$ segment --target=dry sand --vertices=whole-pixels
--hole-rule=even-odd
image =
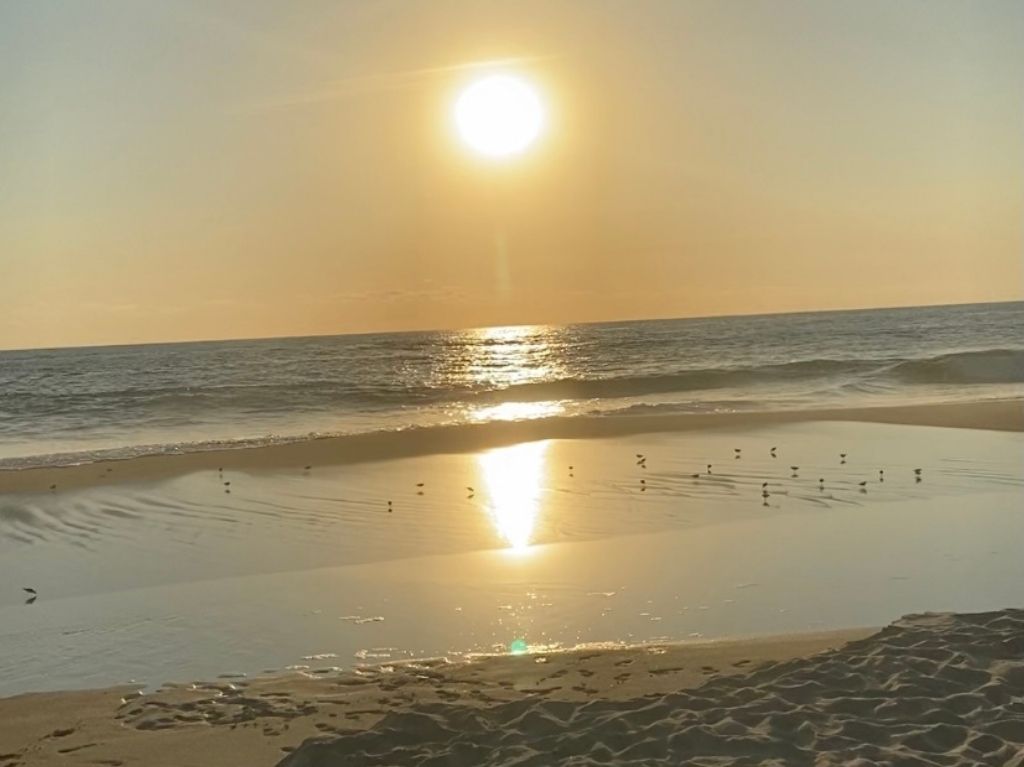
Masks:
[[[726,428],[749,428],[797,422],[847,421],[1024,432],[1024,399],[1011,399],[961,403],[811,410],[643,416],[552,418],[518,421],[502,421],[319,438],[267,446],[142,456],[128,459],[55,468],[30,468],[0,471],[0,492],[44,492],[54,485],[62,490],[101,485],[154,480],[222,467],[233,472],[318,465],[339,465],[443,453],[464,453],[542,439],[580,439]]]
[[[715,676],[700,686],[621,701],[595,695],[589,702],[565,701],[543,694],[486,708],[464,704],[421,704],[412,710],[391,712],[369,729],[307,743],[280,763],[280,767],[342,767],[346,765],[682,765],[1024,765],[1024,610],[968,615],[923,615],[909,617],[868,638],[816,656],[766,664],[747,673]]]
[[[469,662],[428,661],[390,666],[370,666],[355,671],[318,677],[298,673],[245,680],[221,680],[205,685],[168,686],[152,694],[140,695],[133,687],[95,691],[25,694],[0,700],[0,767],[31,767],[47,765],[134,765],[186,767],[190,765],[272,765],[309,738],[354,729],[367,729],[394,712],[414,710],[424,706],[467,705],[478,709],[516,701],[557,701],[580,703],[597,698],[621,702],[650,694],[660,695],[696,687],[716,676],[737,674],[770,662],[779,662],[820,652],[872,633],[868,629],[700,643],[667,644],[484,658]]]
[[[314,678],[298,675],[174,688],[143,696],[128,690],[24,695],[0,701],[0,766],[5,767],[44,765],[273,765],[303,767],[355,765],[644,765],[661,764],[726,765],[1023,765],[1024,755],[1024,609],[977,614],[927,614],[907,617],[878,632],[858,631],[685,645],[661,645],[494,658],[467,663],[424,662]]]

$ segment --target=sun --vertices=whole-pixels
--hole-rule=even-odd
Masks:
[[[459,136],[472,149],[491,158],[503,158],[521,153],[537,140],[544,128],[545,118],[544,108],[536,89],[527,81],[517,76],[501,74],[487,76],[472,83],[461,92],[454,105],[454,120]]]

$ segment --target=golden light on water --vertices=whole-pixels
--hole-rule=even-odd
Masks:
[[[545,124],[545,109],[535,88],[523,78],[506,74],[494,74],[479,79],[464,89],[456,100],[453,116],[459,137],[474,151],[493,158],[502,158],[521,153],[537,140]]]
[[[532,325],[481,328],[475,332],[480,340],[478,356],[474,361],[474,376],[479,383],[495,386],[510,386],[539,380],[563,373],[558,361],[558,353],[552,343],[552,328]]]
[[[547,402],[509,402],[492,406],[476,408],[471,414],[472,419],[482,422],[506,420],[520,420],[555,416],[565,412],[565,407],[561,403],[549,401]]]
[[[528,550],[531,544],[541,506],[542,485],[546,472],[546,455],[549,443],[544,441],[517,445],[491,450],[481,454],[477,458],[487,496],[488,509],[498,533],[512,551],[521,552]]]
[[[536,383],[565,375],[564,367],[560,360],[560,352],[552,341],[552,330],[544,326],[511,326],[479,329],[476,333],[479,338],[474,357],[467,366],[466,375],[473,385],[498,390]],[[531,419],[558,415],[565,412],[564,403],[555,400],[533,401],[516,401],[510,397],[509,401],[492,404],[481,403],[470,406],[468,415],[472,420],[480,422]]]

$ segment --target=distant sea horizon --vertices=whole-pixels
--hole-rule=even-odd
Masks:
[[[339,331],[307,334],[294,334],[197,338],[183,338],[162,340],[73,344],[49,346],[0,347],[0,355],[11,352],[54,351],[69,349],[100,349],[113,347],[196,344],[242,341],[275,341],[360,336],[393,335],[412,333],[435,333],[486,330],[497,328],[538,327],[567,327],[624,324],[628,323],[739,318],[794,316],[813,314],[851,313],[908,309],[952,308],[1024,303],[1023,297],[1018,299],[926,304],[903,304],[872,307],[855,307],[758,312],[752,313],[681,315],[623,318],[566,322],[516,322],[461,326],[457,325],[420,328]]]

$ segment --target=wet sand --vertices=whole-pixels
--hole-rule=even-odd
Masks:
[[[0,646],[5,647],[0,694],[107,686],[136,681],[147,686],[315,663],[306,657],[329,654],[343,668],[372,657],[392,660],[506,650],[516,639],[539,647],[606,641],[638,642],[787,633],[884,624],[907,612],[984,610],[1014,603],[1024,564],[1010,542],[1024,538],[1022,437],[1020,433],[850,422],[825,422],[526,443],[474,453],[432,455],[368,463],[275,470],[197,472],[166,480],[4,496],[0,519],[0,553],[7,579],[0,589]],[[21,586],[35,587],[39,597],[29,605]]]
[[[427,444],[414,434],[403,448],[392,434],[374,436],[358,450],[347,440],[125,461],[66,469],[5,472],[0,532],[8,586],[0,590],[0,688],[8,692],[122,685],[100,691],[36,693],[0,699],[0,767],[58,764],[274,764],[311,737],[351,732],[340,742],[304,748],[287,765],[415,763],[426,758],[482,764],[479,743],[502,759],[568,748],[598,761],[645,764],[709,756],[812,764],[794,747],[881,764],[927,756],[931,764],[1005,764],[1022,741],[1015,696],[1023,673],[998,648],[1017,644],[1023,620],[1017,612],[974,618],[915,618],[836,655],[792,661],[865,635],[842,627],[882,625],[907,612],[992,610],[1014,602],[1024,568],[1012,542],[1024,537],[1020,400],[964,406],[829,412],[827,422],[785,414],[691,417],[664,430],[648,419],[624,419],[613,437],[592,433],[584,423],[565,426],[573,437],[518,443],[515,436],[550,433],[553,423],[494,424]],[[617,745],[590,737],[609,716],[621,722]],[[378,757],[400,733],[407,733],[406,762]],[[775,637],[672,646],[669,640],[764,635]],[[474,653],[517,649],[531,653],[465,663]],[[171,679],[214,679],[136,694]],[[26,605],[22,584],[38,588],[39,599]],[[405,662],[440,655],[457,662]],[[943,700],[963,701],[946,717]],[[784,661],[748,675],[751,666]]]
[[[231,471],[271,470],[309,465],[344,465],[424,455],[471,452],[535,440],[607,438],[631,435],[723,429],[752,428],[791,423],[840,421],[1024,432],[1024,399],[1012,399],[965,403],[786,411],[644,416],[551,418],[517,421],[504,421],[322,438],[268,446],[137,457],[130,459],[56,468],[31,468],[0,471],[0,492],[43,492],[55,485],[60,490],[116,483],[150,481],[222,467]]]

